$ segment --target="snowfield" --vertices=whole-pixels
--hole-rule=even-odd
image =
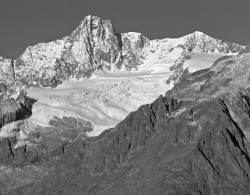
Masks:
[[[92,18],[89,15],[69,37],[47,43],[40,43],[34,46],[28,47],[25,51],[15,62],[7,59],[0,58],[0,77],[6,82],[8,86],[13,86],[13,91],[18,91],[26,86],[34,86],[27,89],[28,96],[36,100],[33,106],[32,116],[25,120],[29,127],[28,131],[34,130],[37,126],[46,128],[51,126],[51,121],[64,118],[65,117],[72,117],[76,119],[82,119],[91,122],[94,131],[87,132],[87,136],[95,136],[100,134],[104,130],[113,127],[122,120],[130,113],[138,109],[141,105],[153,102],[157,97],[173,87],[181,78],[187,74],[203,69],[211,67],[216,60],[221,57],[227,55],[235,55],[244,47],[237,44],[220,41],[200,32],[196,32],[179,38],[172,38],[149,40],[140,33],[130,32],[121,34],[122,44],[121,48],[118,43],[118,37],[112,32],[106,35],[114,41],[110,43],[108,38],[99,36],[98,31],[91,31],[94,38],[91,43],[85,41],[86,37],[90,36],[87,28],[92,28],[88,21]],[[93,17],[96,28],[104,29],[99,18]],[[87,49],[93,45],[97,46],[95,54],[89,56]],[[7,136],[9,131],[4,130],[2,135]],[[91,78],[84,78],[89,71]],[[97,60],[94,64],[90,63],[91,59]],[[106,56],[105,59],[99,59],[100,56]],[[68,68],[66,64],[70,64],[71,68]],[[99,48],[103,50],[100,54]],[[51,86],[58,86],[52,89]],[[118,63],[119,59],[122,64]],[[110,47],[110,51],[106,49]],[[114,56],[118,56],[116,60]]]
[[[188,69],[190,73],[192,73],[199,70],[210,68],[213,63],[219,58],[225,56],[225,54],[217,53],[210,54],[206,53],[201,53],[203,52],[198,53],[192,52],[191,54],[191,58],[187,61],[184,64],[183,69],[189,68]]]
[[[36,125],[45,126],[49,126],[49,121],[53,119],[55,116],[61,118],[64,116],[71,116],[77,118],[82,118],[92,123],[94,128],[92,132],[86,133],[90,136],[95,136],[100,134],[104,130],[114,126],[125,118],[129,113],[138,109],[140,105],[150,103],[161,94],[163,94],[173,86],[166,83],[166,81],[170,75],[166,73],[162,74],[134,73],[106,74],[102,74],[98,73],[89,79],[83,79],[79,81],[67,81],[56,88],[42,88],[32,87],[28,89],[28,96],[37,100],[33,106],[32,115],[29,121]]]
[[[71,78],[69,81],[65,81],[60,85],[55,88],[45,87],[31,87],[27,90],[28,96],[36,100],[33,106],[32,116],[25,120],[25,125],[23,129],[28,132],[36,131],[36,127],[51,127],[50,122],[56,118],[71,117],[78,119],[83,119],[92,123],[93,131],[85,133],[89,136],[97,136],[106,129],[111,128],[121,121],[130,113],[138,109],[141,105],[150,103],[162,94],[173,87],[173,82],[167,84],[168,79],[175,73],[169,69],[180,53],[177,48],[171,55],[159,61],[158,53],[147,56],[145,63],[141,65],[139,71],[119,71],[111,73],[97,71],[89,78],[83,78],[79,80]],[[211,67],[216,60],[226,54],[221,53],[190,52],[190,58],[183,63],[183,69],[188,69],[190,73],[203,69]],[[2,128],[1,137],[6,137],[13,134],[12,130],[16,128],[20,123],[15,123]]]
[[[141,105],[150,103],[157,98],[157,97],[173,87],[173,83],[167,84],[167,80],[174,73],[165,69],[169,69],[169,62],[158,64],[150,67],[144,66],[143,71],[133,72],[108,73],[98,72],[94,73],[90,79],[86,79],[66,81],[55,88],[44,88],[32,87],[28,89],[28,96],[37,100],[33,106],[33,115],[28,119],[32,124],[45,127],[50,126],[49,123],[55,117],[63,118],[65,116],[69,116],[77,118],[82,118],[92,123],[93,127],[93,132],[87,132],[87,136],[96,136],[106,129],[113,127],[122,120],[130,113],[138,109]],[[191,58],[184,63],[184,69],[188,68],[191,73],[201,69],[208,68],[219,58],[226,54],[220,54],[192,53]]]

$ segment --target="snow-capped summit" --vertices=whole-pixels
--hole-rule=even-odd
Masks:
[[[142,36],[139,39],[137,34],[132,34],[135,38],[128,37],[130,38],[122,42],[129,43],[128,45],[135,45],[135,41],[131,44],[129,40],[133,40],[137,38],[138,42],[136,43],[142,43],[143,47],[133,47],[128,51],[129,55],[128,59],[135,59],[129,61],[131,67],[132,63],[135,71],[148,71],[153,73],[160,72],[172,72],[169,81],[177,82],[183,73],[193,72],[201,69],[210,67],[214,61],[221,57],[225,55],[229,55],[236,54],[244,48],[243,46],[233,43],[224,42],[220,40],[211,37],[201,32],[197,31],[196,32],[179,38],[168,38],[160,40],[149,40]],[[125,33],[121,35],[125,37],[130,33]]]
[[[239,52],[240,48],[241,49],[243,48],[239,45],[234,43],[224,42],[222,41],[211,37],[202,32],[198,31],[195,31],[195,32],[186,36],[185,36],[191,43],[195,45],[195,50],[198,51],[204,52],[223,53],[235,53]]]
[[[40,43],[34,46],[29,46],[19,58],[14,61],[14,67],[9,61],[9,66],[13,67],[15,78],[10,79],[28,86],[55,86],[64,81],[72,78],[77,79],[85,77],[89,77],[96,71],[110,72],[129,71],[135,72],[141,71],[150,73],[163,72],[169,72],[172,76],[170,81],[177,81],[184,72],[187,67],[189,73],[190,72],[211,66],[215,60],[224,55],[236,54],[244,48],[243,46],[233,43],[224,42],[213,38],[203,33],[198,31],[180,38],[168,38],[164,39],[150,40],[140,33],[135,32],[121,33],[117,33],[111,21],[109,20],[103,20],[96,16],[89,15],[82,20],[79,25],[69,36],[59,40],[46,43]],[[201,67],[199,63],[201,61],[206,61]]]
[[[13,88],[17,87],[15,85],[15,76],[14,65],[14,61],[10,59],[5,59],[7,58],[0,57],[0,82],[2,82],[6,85],[8,86],[12,86]]]

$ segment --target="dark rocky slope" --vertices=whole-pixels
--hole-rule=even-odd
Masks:
[[[237,56],[222,59],[215,63],[212,68],[191,74],[177,85],[163,97],[161,96],[151,104],[142,106],[135,112],[131,113],[128,117],[114,128],[106,131],[96,138],[80,138],[72,143],[58,162],[53,172],[44,179],[38,182],[13,190],[10,194],[118,194],[202,194],[206,195],[215,194],[249,194],[250,186],[250,167],[249,144],[250,108],[249,63],[250,53],[245,53]]]
[[[6,93],[3,97],[3,93],[0,102],[0,128],[7,124],[20,120],[27,118],[31,115],[32,104],[32,100],[28,99],[22,91],[19,96],[15,99],[7,97]],[[19,164],[19,161],[22,161],[19,157],[20,150],[14,150],[14,149],[13,145],[16,143],[16,139],[12,137],[10,138],[6,137],[5,139],[4,136],[0,138],[0,161],[1,165],[6,164],[12,163],[16,163]],[[5,93],[7,90],[6,86],[2,83],[1,82],[1,87]]]
[[[1,90],[0,95],[0,151],[0,193],[6,193],[10,190],[38,180],[51,171],[58,158],[62,156],[67,146],[78,137],[84,136],[86,131],[91,131],[92,129],[91,123],[82,119],[78,119],[71,117],[56,118],[50,121],[50,127],[39,127],[41,126],[34,127],[28,122],[29,118],[32,114],[32,107],[35,100],[28,98],[24,92],[21,92],[15,99],[10,96],[10,92],[7,88],[5,84],[1,83],[0,86]]]
[[[6,124],[11,123],[11,122],[23,119],[31,115],[31,103],[25,95],[24,93],[21,93],[17,98],[15,101],[13,98],[4,97],[7,95],[1,94],[1,96],[2,96],[0,100],[0,128]],[[3,87],[6,91],[6,87],[7,86]]]

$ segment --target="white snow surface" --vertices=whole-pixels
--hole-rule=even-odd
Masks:
[[[192,57],[184,63],[183,68],[184,69],[188,68],[189,72],[192,73],[196,71],[198,71],[204,69],[210,68],[213,63],[219,58],[223,56],[225,56],[225,54],[219,53],[215,53],[209,54],[202,52],[192,52],[190,56]]]
[[[165,92],[173,87],[173,83],[169,84],[166,82],[173,73],[169,68],[168,61],[163,61],[150,67],[150,72],[146,64],[144,71],[142,70],[135,72],[130,72],[126,71],[113,73],[95,72],[91,78],[83,78],[79,80],[72,79],[63,83],[55,88],[44,88],[32,87],[28,89],[28,96],[37,100],[37,102],[33,105],[32,116],[28,121],[35,125],[49,126],[49,121],[55,117],[63,118],[63,116],[70,116],[84,119],[91,122],[94,127],[94,131],[86,133],[89,136],[96,136],[107,129],[113,127],[125,118],[130,113],[138,109],[140,105],[151,103],[160,95],[165,93]],[[216,53],[210,54],[199,52],[189,54],[192,57],[184,63],[184,69],[188,68],[190,73],[195,71],[211,67],[215,60],[225,55],[225,54]],[[174,53],[178,55],[180,51],[177,48],[168,59],[170,62],[175,59]],[[149,61],[154,59],[147,58]]]
[[[25,121],[29,124],[29,130],[35,129],[37,125],[45,127],[50,126],[49,122],[56,117],[62,118],[65,116],[71,116],[77,118],[82,118],[91,122],[94,127],[94,131],[86,133],[89,136],[97,136],[106,129],[113,127],[122,120],[130,113],[138,109],[140,105],[147,104],[153,102],[157,97],[173,87],[173,85],[166,82],[174,72],[169,69],[173,65],[177,58],[182,55],[183,50],[177,47],[170,52],[165,52],[166,48],[164,46],[152,52],[146,57],[144,63],[140,65],[139,70],[130,72],[126,70],[113,73],[95,72],[90,79],[84,78],[76,80],[65,81],[62,85],[52,88],[30,87],[28,90],[28,96],[37,100],[33,106],[32,116]],[[191,73],[199,70],[211,67],[215,60],[227,54],[221,53],[190,52],[190,58],[185,61],[183,65],[183,69],[187,68]],[[12,134],[11,128],[13,130],[15,125],[2,130],[0,137],[5,137]],[[160,42],[172,42],[172,39],[165,39]]]
[[[32,116],[26,121],[32,128],[37,125],[47,127],[50,121],[56,117],[62,118],[65,116],[71,116],[88,120],[93,124],[94,130],[87,134],[92,137],[98,135],[104,130],[114,126],[125,118],[130,113],[138,109],[140,105],[150,103],[160,95],[173,87],[173,82],[168,85],[166,81],[179,70],[178,65],[182,65],[184,71],[187,67],[190,73],[203,69],[211,67],[214,62],[219,58],[226,55],[232,55],[232,51],[225,50],[227,44],[221,41],[208,36],[200,32],[196,32],[186,36],[178,38],[168,38],[160,40],[150,40],[145,38],[145,44],[142,48],[138,48],[137,42],[144,37],[139,33],[122,33],[122,38],[128,38],[127,46],[131,45],[131,48],[122,50],[125,57],[127,51],[126,64],[132,56],[131,52],[137,56],[139,60],[139,65],[133,66],[130,71],[122,66],[120,70],[109,72],[94,72],[90,79],[85,79],[65,81],[60,85],[55,88],[32,87],[27,90],[28,96],[37,100],[33,106]],[[26,49],[19,59],[19,67],[10,67],[11,60],[0,58],[0,75],[3,80],[8,80],[8,83],[13,83],[13,68],[15,71],[16,75],[33,79],[33,75],[49,80],[55,76],[55,63],[57,58],[60,58],[64,50],[69,46],[67,42],[68,36],[63,39],[46,43],[41,43]],[[84,49],[86,45],[76,44],[78,50],[74,51],[81,54],[75,56],[77,60],[81,60],[83,57],[80,51]],[[5,136],[11,133],[8,128],[3,131],[1,136]],[[23,62],[26,66],[21,66]],[[9,129],[14,128],[9,125]]]
[[[150,103],[157,98],[161,94],[163,94],[173,86],[166,83],[166,81],[170,75],[169,73],[155,74],[141,73],[143,72],[139,73],[124,73],[114,74],[96,73],[89,79],[84,79],[76,81],[67,81],[56,88],[44,88],[32,87],[27,90],[28,96],[37,100],[33,106],[32,115],[29,121],[36,125],[45,126],[49,126],[49,121],[53,119],[55,116],[61,118],[64,116],[70,116],[82,118],[91,122],[94,127],[94,131],[87,133],[89,137],[98,135],[105,129],[113,127],[125,118],[129,113],[138,109],[140,105]]]
[[[196,31],[196,32],[190,34],[179,38],[170,38],[150,40],[145,37],[140,33],[132,32],[122,33],[122,36],[124,43],[122,50],[123,59],[123,63],[120,69],[111,65],[111,70],[106,70],[108,72],[118,72],[121,70],[125,70],[143,72],[147,71],[149,72],[156,73],[169,72],[171,67],[173,71],[172,74],[176,71],[173,67],[185,60],[191,53],[198,54],[205,54],[212,55],[206,57],[215,59],[214,56],[219,57],[225,55],[231,55],[232,51],[224,50],[228,47],[227,43],[213,38],[201,32]],[[69,36],[62,39],[46,43],[40,43],[33,46],[29,46],[19,58],[17,64],[23,62],[25,64],[25,68],[20,68],[16,67],[16,75],[21,76],[31,77],[30,80],[34,80],[33,75],[38,78],[42,78],[45,80],[51,80],[56,74],[55,65],[56,59],[60,59],[65,52],[72,46],[71,50],[73,51],[72,58],[80,65],[76,69],[77,72],[86,62],[88,55],[86,48],[88,46],[82,39],[85,37],[81,33],[86,33],[84,28],[81,26],[85,23],[83,21],[80,25],[72,34],[76,33],[80,28],[79,41],[77,38],[70,46],[69,41]],[[206,60],[207,64],[205,66],[207,67],[212,64],[214,60]],[[142,43],[141,39],[144,39],[144,45],[140,48],[137,42]],[[131,70],[126,67],[127,63],[131,63],[132,67]],[[101,44],[102,51],[105,51],[105,47]],[[35,85],[37,81],[33,81],[34,86]],[[189,68],[189,63],[185,66]],[[4,68],[2,72],[7,72]],[[202,56],[198,56],[199,60]],[[102,69],[105,70],[105,65]],[[136,60],[132,58],[135,56]],[[96,39],[99,37],[93,37]]]

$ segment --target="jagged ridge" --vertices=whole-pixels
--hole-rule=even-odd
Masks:
[[[178,39],[149,40],[140,33],[117,33],[114,28],[110,20],[102,20],[95,16],[87,16],[73,32],[70,36],[59,40],[48,43],[41,43],[32,47],[28,47],[22,55],[16,60],[12,62],[2,62],[1,72],[6,72],[5,69],[11,69],[13,73],[7,72],[6,81],[8,85],[13,85],[13,81],[18,86],[26,85],[31,86],[55,86],[65,80],[72,78],[90,77],[94,71],[98,70],[115,72],[123,70],[136,71],[158,71],[157,64],[165,64],[163,69],[159,71],[172,71],[174,76],[169,81],[177,80],[184,71],[183,65],[186,60],[190,59],[192,52],[217,53],[225,54],[237,53],[245,47],[232,43],[224,42],[210,37],[200,32],[196,32]]]

